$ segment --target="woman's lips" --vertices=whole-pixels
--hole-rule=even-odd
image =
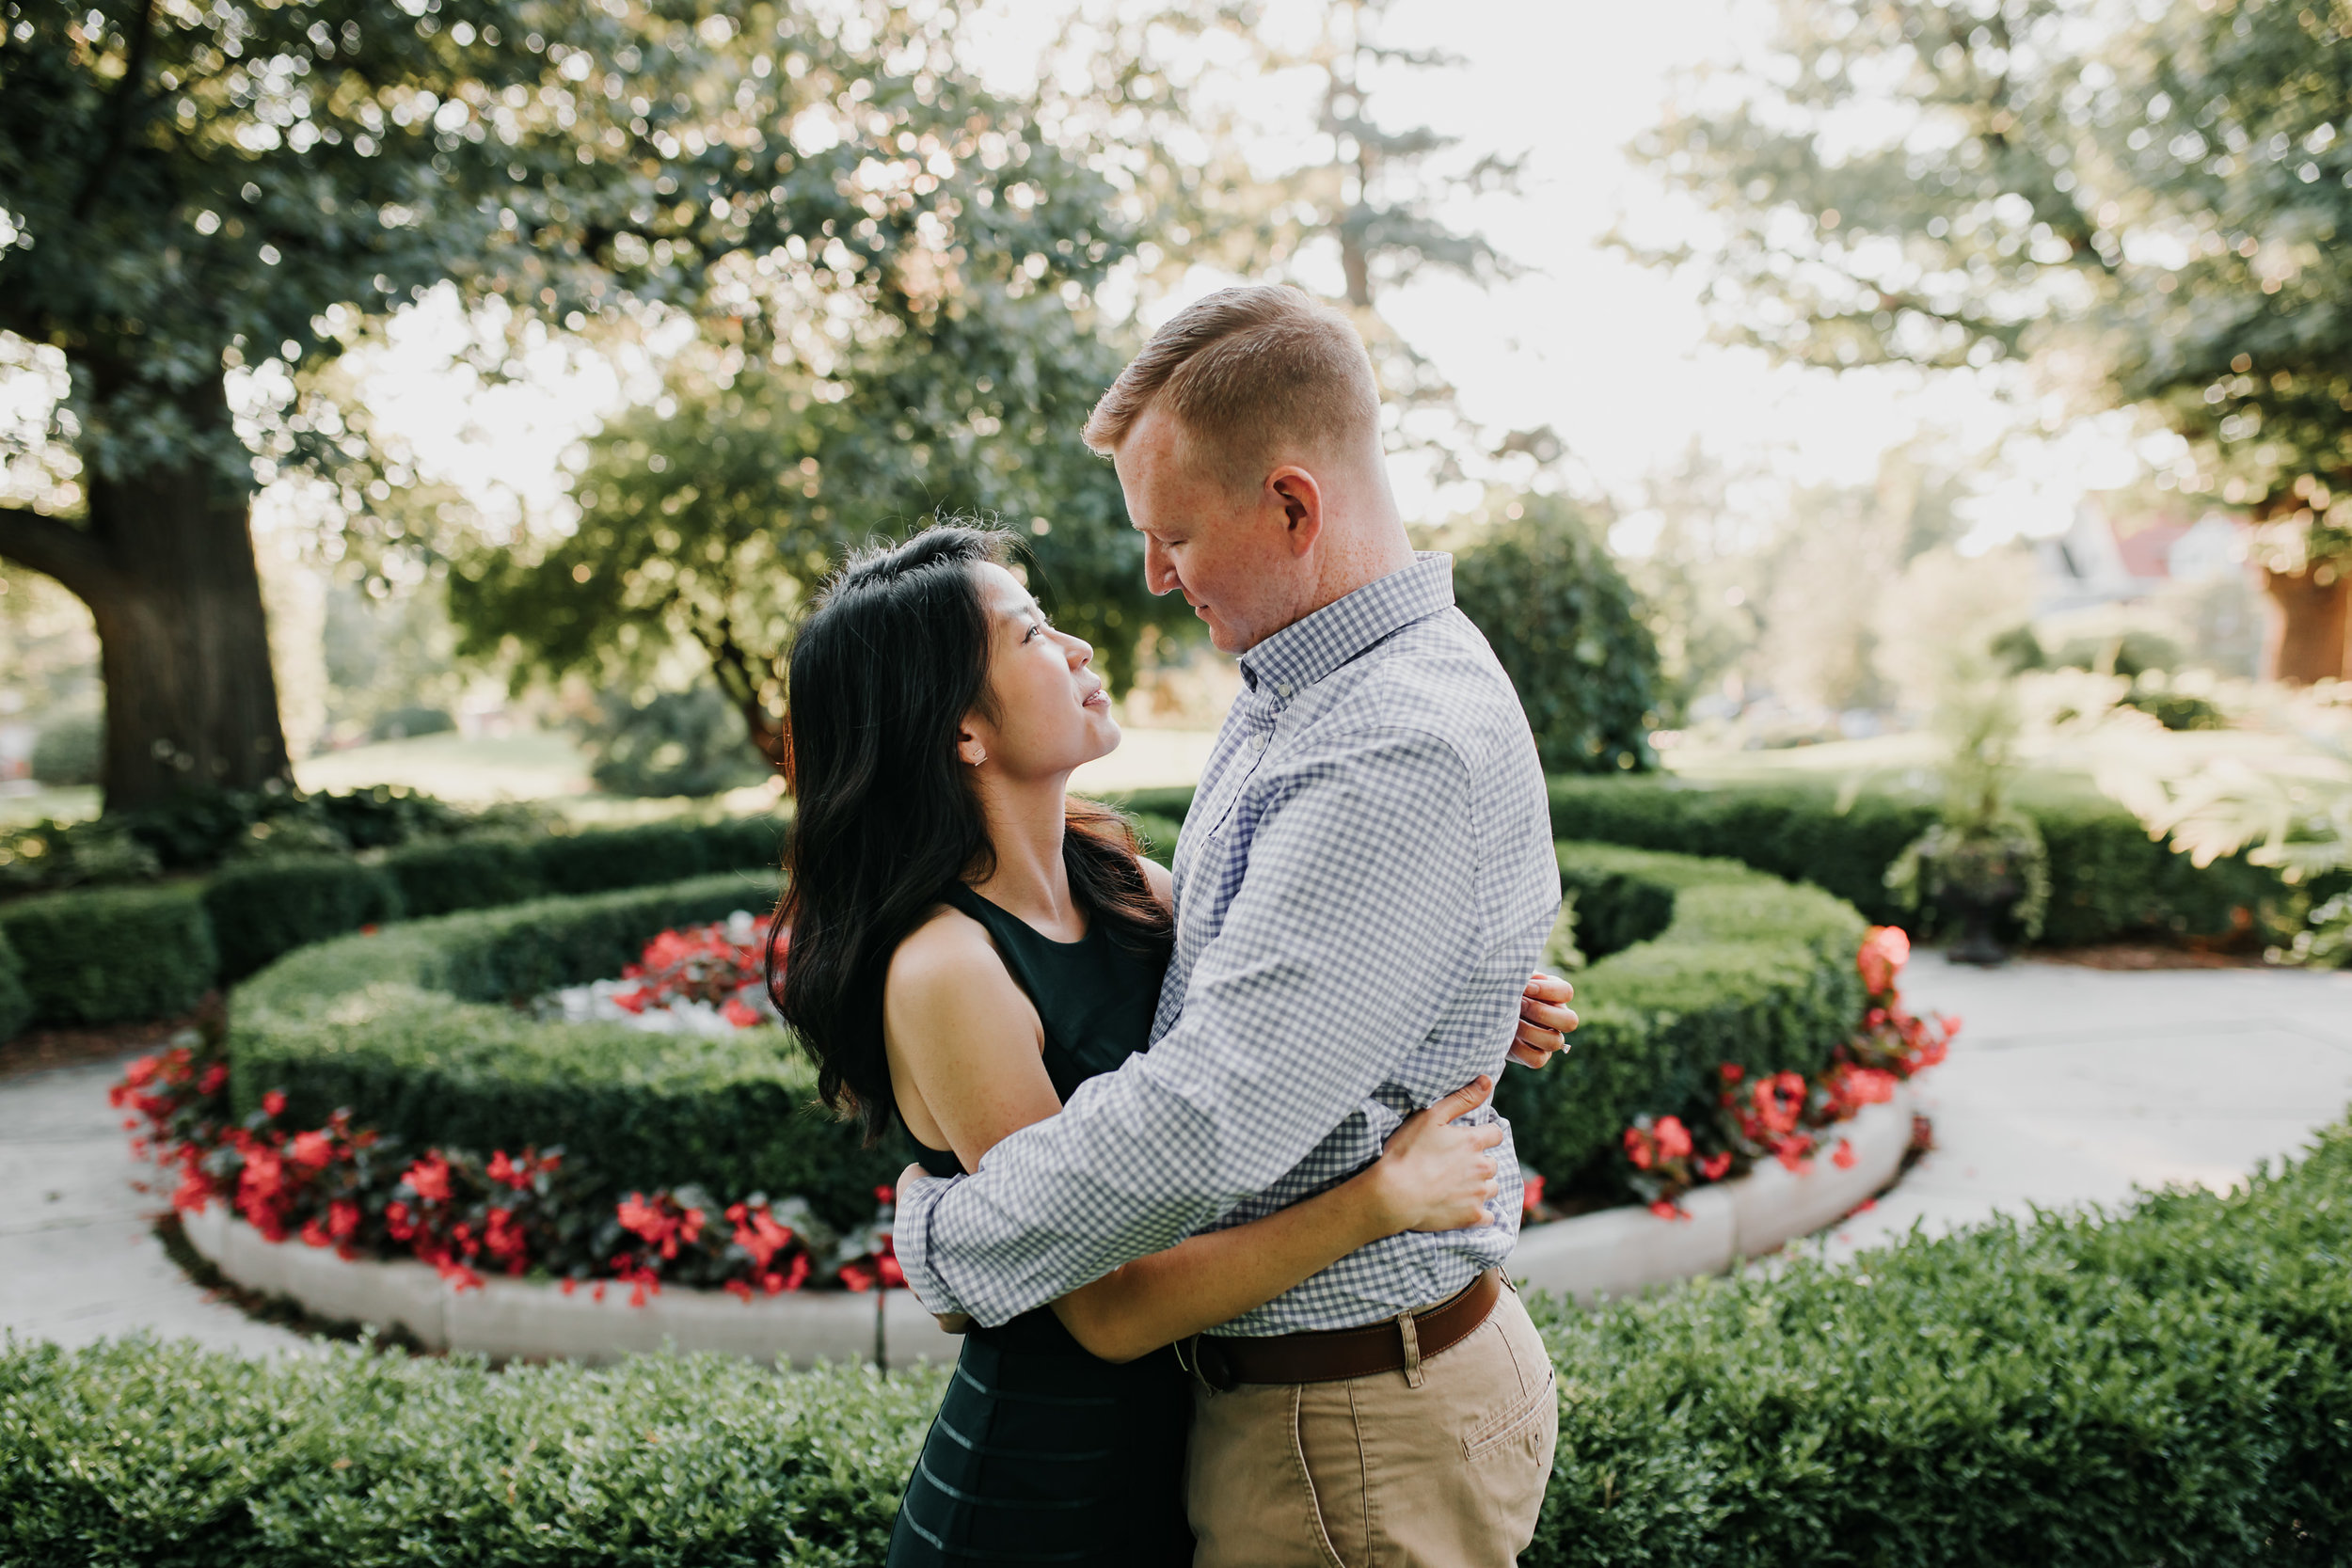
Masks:
[[[1082,700],[1082,706],[1107,710],[1110,705],[1105,691],[1102,688],[1098,688]]]

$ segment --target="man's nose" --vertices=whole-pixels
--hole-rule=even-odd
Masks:
[[[1164,546],[1158,541],[1146,535],[1146,571],[1148,590],[1155,595],[1164,594],[1182,585]]]

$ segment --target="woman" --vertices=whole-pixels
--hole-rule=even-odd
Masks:
[[[788,667],[797,813],[778,927],[791,931],[790,961],[774,989],[779,1008],[818,1060],[822,1095],[875,1140],[901,1121],[934,1175],[970,1169],[1000,1139],[1056,1112],[1078,1085],[1147,1046],[1171,936],[1170,884],[1114,813],[1065,796],[1072,770],[1110,752],[1120,738],[1087,643],[1054,628],[1005,563],[1009,536],[946,525],[850,561],[799,633]],[[1264,1303],[1366,1243],[1399,1231],[1475,1226],[1494,1193],[1496,1128],[1452,1125],[1486,1096],[1486,1078],[1406,1121],[1374,1165],[1336,1187],[1262,1221],[1194,1237],[998,1328],[974,1328],[907,1489],[888,1555],[891,1565],[986,1561],[1184,1565],[1192,1556],[1180,1491],[1189,1396],[1172,1344]]]

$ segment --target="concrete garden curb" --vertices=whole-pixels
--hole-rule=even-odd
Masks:
[[[1824,1151],[1802,1176],[1772,1161],[1760,1164],[1746,1177],[1695,1189],[1681,1201],[1688,1218],[1661,1219],[1641,1206],[1613,1209],[1524,1229],[1506,1268],[1514,1279],[1589,1304],[1600,1297],[1630,1294],[1651,1286],[1727,1270],[1737,1259],[1760,1256],[1835,1222],[1886,1185],[1899,1172],[1912,1134],[1913,1097],[1909,1085],[1900,1085],[1889,1102],[1866,1106],[1851,1119],[1827,1131]],[[1826,1155],[1840,1135],[1851,1143],[1856,1158],[1842,1170]]]
[[[500,1358],[569,1358],[596,1362],[663,1350],[721,1352],[767,1362],[873,1357],[876,1299],[867,1292],[799,1291],[744,1301],[729,1292],[669,1287],[634,1307],[628,1285],[607,1282],[602,1301],[585,1285],[567,1294],[557,1285],[490,1276],[480,1289],[455,1290],[429,1266],[410,1260],[347,1259],[293,1239],[274,1244],[217,1202],[182,1218],[190,1245],[230,1279],[248,1290],[291,1300],[320,1319],[399,1327],[432,1349],[474,1352]],[[1911,1093],[1905,1085],[1889,1103],[1869,1106],[1836,1131],[1851,1142],[1857,1158],[1843,1170],[1822,1156],[1802,1176],[1768,1162],[1745,1178],[1698,1189],[1683,1200],[1689,1219],[1662,1220],[1641,1207],[1614,1209],[1539,1226],[1523,1232],[1507,1268],[1521,1282],[1586,1302],[1724,1269],[1832,1223],[1885,1185],[1897,1173],[1911,1135]],[[882,1302],[890,1364],[953,1360],[961,1346],[905,1291],[892,1291]]]
[[[877,1304],[872,1292],[798,1291],[743,1300],[729,1292],[669,1286],[633,1307],[628,1284],[606,1281],[602,1301],[587,1284],[566,1294],[558,1284],[489,1277],[477,1289],[455,1290],[429,1266],[411,1260],[350,1259],[294,1239],[275,1243],[216,1202],[181,1218],[190,1245],[230,1279],[246,1289],[290,1300],[320,1319],[402,1328],[431,1349],[476,1352],[497,1358],[567,1358],[598,1363],[661,1350],[722,1352],[766,1362],[874,1358]],[[889,1364],[901,1367],[919,1359],[952,1361],[961,1349],[961,1337],[946,1334],[908,1291],[883,1293],[884,1335]]]

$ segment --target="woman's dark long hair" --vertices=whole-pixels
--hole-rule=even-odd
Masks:
[[[770,995],[818,1066],[820,1095],[838,1115],[857,1117],[869,1146],[888,1130],[895,1110],[882,1032],[884,978],[894,951],[958,880],[982,880],[994,867],[985,816],[955,747],[966,714],[991,712],[987,677],[991,632],[977,568],[1008,561],[1014,540],[997,530],[939,524],[900,545],[855,554],[833,579],[795,637],[788,662],[788,714],[796,813],[785,853],[783,899],[770,933],[766,962]],[[1166,947],[1170,923],[1136,863],[1136,842],[1125,820],[1105,807],[1070,800],[1063,851],[1074,898],[1122,942]]]

